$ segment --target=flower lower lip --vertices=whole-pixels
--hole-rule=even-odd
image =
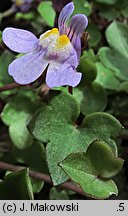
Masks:
[[[58,56],[57,54],[52,54],[47,57],[45,58],[48,60],[55,60],[59,57]]]

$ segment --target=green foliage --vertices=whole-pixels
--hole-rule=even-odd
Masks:
[[[5,180],[0,182],[0,200],[28,200],[33,199],[33,197],[32,186],[29,178],[28,171],[29,170],[25,169],[24,170],[13,173],[10,174],[5,177]]]
[[[119,17],[120,13],[119,10],[116,9],[111,6],[104,6],[103,9],[101,5],[101,7],[100,16],[103,17],[103,18],[109,20],[107,21],[111,21]]]
[[[4,155],[0,157],[0,161],[6,162],[9,163],[15,163],[13,164],[19,163],[24,166],[25,165],[31,169],[31,170],[48,174],[48,170],[47,166],[46,161],[45,149],[42,143],[36,142],[34,141],[32,146],[28,147],[30,148],[24,149],[22,150],[17,148],[14,146],[12,146],[12,150],[11,154],[6,154],[8,153],[2,154]],[[42,180],[35,179],[30,177],[30,178],[32,185],[33,193],[37,193],[40,192],[44,185],[44,182],[40,181]],[[34,158],[38,158],[38,160],[36,159]]]
[[[36,142],[34,140],[33,145],[26,149],[20,150],[14,146],[12,151],[14,156],[17,161],[17,162],[25,164],[27,164],[27,165],[31,170],[47,173],[47,166],[45,158],[46,157],[45,154],[45,149],[42,143]],[[39,159],[37,160],[35,160],[35,157]]]
[[[95,64],[96,58],[93,52],[94,51],[89,50],[88,52],[84,52],[80,60],[80,63],[78,67],[78,71],[82,72],[82,80],[78,86],[78,87],[74,89],[74,95],[80,106],[80,108],[81,112],[85,115],[93,112],[102,111],[104,110],[107,104],[107,96],[105,91],[100,84],[100,81],[98,85],[98,83],[94,82],[97,76],[97,68]]]
[[[113,4],[117,2],[119,0],[96,0],[97,2],[109,4]]]
[[[127,18],[127,9],[128,11],[127,4],[127,0],[122,0],[121,4],[120,5],[120,0],[98,0],[96,1],[100,3],[96,5],[98,6],[97,7],[100,12],[99,13],[101,17],[108,20],[108,21],[112,21],[118,18],[119,19],[123,16],[125,18]]]
[[[107,47],[102,47],[99,51],[99,57],[103,64],[108,68],[114,71],[115,71],[115,75],[121,80],[124,81],[128,80],[127,72],[128,64],[128,48],[127,50],[128,45],[127,36],[128,32],[128,28],[126,25],[118,23],[119,22],[113,22],[108,28],[106,31],[106,34],[107,40],[111,48],[111,49]],[[115,38],[114,36],[113,38],[114,34],[118,35]]]
[[[49,196],[51,197],[49,197],[51,201],[52,200],[68,200],[69,198],[69,197],[66,191],[64,190],[60,191],[56,191],[58,190],[54,187],[52,188],[51,188]]]
[[[16,18],[17,20],[22,19],[29,20],[33,20],[34,19],[34,15],[36,15],[32,12],[30,12],[26,14],[19,12],[20,13],[16,13]]]
[[[13,54],[10,52],[6,50],[5,50],[1,56],[0,57],[0,81],[3,85],[6,84],[13,82],[13,79],[10,75],[9,77],[8,71],[8,67],[10,63],[14,60],[14,54]]]
[[[93,24],[92,24],[88,26],[87,29],[88,32],[90,36],[89,43],[90,47],[94,47],[97,46],[101,39],[101,35],[100,31],[97,26],[96,26]]]
[[[81,111],[84,115],[99,111],[103,111],[105,108],[107,104],[107,100],[106,93],[100,84],[94,82],[89,85],[86,85],[83,87],[76,88],[74,91],[74,95],[76,98],[80,106],[80,109]]]
[[[38,11],[41,16],[46,23],[50,26],[53,26],[54,24],[55,16],[55,12],[53,8],[52,7],[52,3],[49,1],[43,1],[45,2],[41,2],[38,7]]]
[[[79,85],[80,86],[86,86],[84,85],[89,84],[96,79],[97,73],[97,69],[93,61],[91,60],[94,58],[93,53],[88,53],[84,52],[80,60],[79,66],[78,67],[78,71],[82,72],[82,80]],[[90,55],[92,56],[89,56]]]
[[[114,182],[110,179],[114,176],[119,173],[122,167],[123,163],[122,159],[118,158],[115,157],[110,147],[110,146],[103,142],[97,141],[96,141],[90,145],[86,153],[75,153],[68,156],[60,165],[73,181],[74,181],[80,185],[84,192],[91,196],[95,198],[102,199],[108,198],[111,194],[116,194],[117,196],[118,190]],[[101,154],[102,156],[102,163],[101,160]]]
[[[36,113],[32,119],[29,124],[29,129],[35,138],[43,142],[47,142],[48,144],[46,150],[47,160],[49,169],[54,185],[60,184],[67,180],[67,177],[58,165],[66,157],[73,152],[86,151],[88,147],[93,141],[97,139],[101,139],[109,143],[109,144],[113,149],[115,156],[117,153],[115,142],[112,138],[116,137],[120,133],[122,126],[115,118],[108,114],[102,113],[97,113],[87,116],[80,127],[74,125],[76,121],[80,112],[78,104],[72,96],[66,93],[59,91],[52,91],[51,94],[51,99],[48,105],[43,106],[38,113]],[[65,108],[63,111],[63,106]]]
[[[113,194],[118,195],[117,199],[127,199],[127,143],[128,135],[127,131],[128,123],[128,28],[128,0],[98,0],[94,1],[90,0],[73,0],[75,7],[73,15],[82,13],[88,16],[89,25],[85,31],[88,35],[87,41],[84,40],[87,34],[82,34],[82,52],[77,70],[82,73],[82,77],[81,81],[77,87],[73,89],[73,95],[67,94],[68,86],[58,87],[53,90],[48,91],[47,86],[44,85],[44,76],[40,87],[39,85],[40,79],[31,85],[5,91],[0,90],[0,110],[1,114],[0,129],[0,161],[22,166],[27,168],[18,172],[12,173],[8,175],[9,171],[0,171],[0,199],[36,199],[81,199],[81,196],[74,192],[56,187],[47,186],[43,181],[28,176],[28,169],[45,174],[50,176],[53,182],[53,186],[59,185],[70,179],[73,182],[84,191],[85,196],[97,199],[108,199]],[[47,1],[38,2],[32,1],[31,10],[22,12],[19,7],[18,11],[14,13],[10,10],[4,11],[3,5],[0,14],[1,30],[0,33],[0,88],[14,82],[11,76],[8,75],[8,65],[15,59],[25,54],[16,55],[7,48],[2,41],[2,32],[5,28],[10,26],[28,30],[32,32],[39,38],[41,34],[57,25],[57,20],[60,9],[66,1]],[[123,162],[122,158],[126,159],[124,168],[122,170]],[[58,11],[56,15],[54,8]],[[5,1],[4,6],[7,6]]]
[[[89,16],[91,14],[92,10],[91,4],[88,3],[90,2],[83,0],[80,1],[74,0],[73,1],[75,5],[74,15],[75,14],[80,14],[78,13],[85,14],[87,16]]]
[[[0,31],[0,43],[2,40],[2,31]]]
[[[105,67],[101,62],[97,62],[96,64],[97,70],[98,71],[97,76],[95,81],[100,84],[106,89],[113,90],[119,90],[120,83],[118,79],[116,78],[115,73],[114,71]]]
[[[128,57],[128,42],[127,38],[128,32],[128,26],[125,25],[118,22],[114,22],[107,28],[106,33],[106,37],[108,42],[110,46],[111,47],[116,51],[123,55],[123,56]],[[114,33],[117,36],[115,37],[114,38]]]
[[[39,193],[42,189],[44,185],[44,182],[43,181],[31,178],[30,178],[32,186],[33,193]]]
[[[33,138],[28,131],[26,127],[27,123],[36,109],[37,109],[39,105],[31,101],[31,100],[29,97],[21,95],[14,97],[11,101],[7,103],[2,112],[1,117],[4,123],[9,126],[9,133],[12,140],[12,141],[17,148],[22,149],[27,148],[32,145]],[[17,123],[18,121],[18,125]]]

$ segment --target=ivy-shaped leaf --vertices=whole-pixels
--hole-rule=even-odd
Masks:
[[[74,89],[74,95],[80,106],[81,112],[85,115],[95,112],[102,111],[104,110],[107,104],[107,98],[106,93],[102,86],[99,84],[95,82],[92,82],[92,83],[83,87],[81,87]]]
[[[114,21],[107,29],[106,32],[106,37],[109,44],[111,48],[106,47],[102,47],[99,51],[99,57],[102,63],[108,68],[116,72],[115,73],[115,74],[118,78],[119,79],[123,81],[127,81],[128,79],[128,47],[128,42],[127,38],[128,32],[128,27],[125,25],[121,23],[117,22]],[[114,35],[116,34],[117,36],[115,37]],[[118,47],[117,45],[118,43]]]
[[[11,101],[6,104],[1,114],[1,117],[4,123],[8,126],[9,126],[9,131],[11,139],[15,146],[20,149],[28,148],[32,144],[33,140],[33,138],[26,127],[27,123],[31,117],[34,112],[36,111],[39,106],[39,105],[38,101],[34,103],[28,96],[18,95],[11,100]]]
[[[94,141],[89,147],[86,153],[75,153],[68,156],[60,165],[73,181],[74,181],[80,185],[84,192],[90,196],[97,198],[104,199],[109,197],[110,195],[115,194],[117,195],[118,191],[118,190],[115,184],[110,178],[111,178],[119,173],[122,168],[123,162],[123,160],[119,158],[116,158],[111,149],[109,145],[108,146],[105,142],[99,141]],[[101,157],[102,154],[102,159]]]
[[[31,132],[35,138],[43,142],[48,143],[46,148],[46,152],[49,170],[53,181],[54,185],[60,184],[66,181],[68,178],[63,171],[58,165],[61,161],[65,159],[68,155],[74,152],[84,151],[85,152],[90,144],[97,139],[101,139],[108,142],[112,148],[115,155],[117,154],[117,150],[116,145],[113,139],[118,135],[121,130],[122,126],[115,118],[108,114],[104,113],[97,113],[89,115],[84,119],[83,123],[79,128],[75,123],[80,113],[79,107],[74,97],[67,93],[59,91],[51,91],[51,99],[48,104],[44,105],[34,116],[30,122],[28,127]]]
[[[115,50],[128,58],[128,42],[127,38],[128,34],[128,26],[118,22],[115,21],[111,24],[110,24],[106,31],[106,37],[108,42],[110,46],[111,47]],[[115,36],[116,34],[116,38]],[[118,43],[118,47],[117,45]]]
[[[10,175],[5,176],[5,180],[0,182],[0,200],[28,200],[33,199],[32,185],[31,184],[27,169],[25,169],[14,173],[8,174]]]
[[[109,69],[102,64],[101,62],[97,62],[96,65],[98,74],[97,72],[97,76],[95,81],[100,84],[106,89],[111,90],[119,90],[120,82],[116,77],[115,75],[115,71],[114,71],[110,69]]]

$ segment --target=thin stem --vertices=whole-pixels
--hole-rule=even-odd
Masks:
[[[11,7],[11,8],[5,11],[0,15],[2,15],[2,19],[3,18],[7,17],[15,13],[16,12],[16,8],[15,7]]]
[[[73,95],[73,87],[72,86],[68,86],[68,92]]]
[[[0,92],[2,92],[8,90],[14,89],[17,88],[24,86],[25,85],[21,85],[17,83],[11,83],[9,84],[8,84],[4,86],[0,87]]]
[[[30,177],[32,177],[36,179],[38,179],[45,182],[50,183],[48,184],[52,185],[52,180],[51,182],[50,176],[47,175],[39,172],[37,172],[30,170],[29,173]],[[77,193],[77,194],[84,195],[85,197],[85,193],[81,190],[81,188],[76,185],[75,185],[71,182],[66,182],[59,186],[60,187],[62,188],[71,190]],[[5,170],[11,171],[14,172],[19,171],[25,168],[26,167],[18,166],[17,166],[10,164],[2,162],[0,162],[0,169]]]

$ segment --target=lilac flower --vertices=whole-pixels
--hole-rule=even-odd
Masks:
[[[32,0],[13,0],[11,1],[15,4],[13,5],[22,12],[28,12],[32,5],[30,4],[34,1]]]
[[[27,54],[13,61],[9,66],[9,73],[14,79],[17,83],[22,84],[28,84],[34,81],[39,78],[45,69],[47,68],[46,81],[47,85],[51,88],[56,87],[67,85],[74,87],[79,84],[82,74],[77,72],[76,69],[78,65],[81,52],[81,36],[88,23],[88,21],[85,15],[79,14],[72,17],[68,25],[66,24],[68,19],[72,13],[74,9],[73,3],[70,3],[65,6],[61,12],[59,17],[58,24],[59,29],[55,28],[46,32],[41,35],[39,39],[30,32],[29,31],[12,28],[6,28],[3,32],[3,40],[6,45],[12,50],[16,52],[23,53],[27,53]]]

